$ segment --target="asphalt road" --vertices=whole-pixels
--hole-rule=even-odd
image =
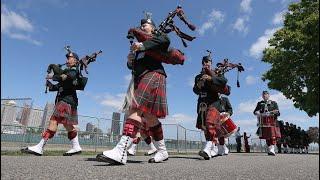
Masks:
[[[94,156],[74,156],[70,157],[56,156],[6,156],[1,156],[1,179],[72,179],[139,179],[199,179],[221,179],[225,180],[248,179],[286,179],[290,180],[303,179],[319,179],[319,155],[303,154],[279,154],[275,156],[268,156],[263,153],[254,153],[248,154],[244,153],[238,154],[234,153],[227,156],[217,157],[210,160],[203,160],[197,155],[174,155],[170,156],[169,160],[163,163],[151,164],[147,162],[150,157],[141,156],[129,157],[127,165],[114,166],[103,162],[96,161]]]

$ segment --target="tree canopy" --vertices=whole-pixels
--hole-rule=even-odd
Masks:
[[[270,69],[265,73],[263,75],[262,79],[268,82],[268,87],[280,91],[289,99],[293,100],[295,107],[306,112],[311,117],[317,115],[319,112],[319,0],[302,0],[298,3],[294,3],[289,6],[288,11],[285,15],[284,24],[282,28],[276,31],[273,37],[268,41],[270,46],[264,50],[263,54],[262,61],[272,65]]]

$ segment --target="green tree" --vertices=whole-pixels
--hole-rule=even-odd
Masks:
[[[309,138],[309,142],[312,143],[319,143],[319,128],[317,127],[309,127],[308,131],[307,132]]]
[[[270,63],[272,66],[270,70],[263,74],[262,80],[268,81],[268,87],[280,91],[289,99],[293,100],[295,107],[306,112],[311,117],[319,113],[319,0],[302,0],[298,3],[294,3],[289,6],[288,11],[285,16],[284,26],[276,32],[272,38],[268,41],[270,46],[271,47],[264,49],[262,61],[265,62]]]

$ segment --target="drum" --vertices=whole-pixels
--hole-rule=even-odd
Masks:
[[[279,126],[276,120],[274,115],[267,112],[268,113],[263,113],[259,116],[258,117],[258,123],[259,127],[258,134],[260,139],[270,139],[274,137],[279,138],[281,138],[281,135]]]
[[[220,117],[221,121],[220,121],[221,123],[220,128],[218,130],[218,135],[219,139],[221,137],[228,137],[234,133],[235,131],[236,133],[237,127],[234,123],[230,118],[229,115],[228,115],[221,113]]]

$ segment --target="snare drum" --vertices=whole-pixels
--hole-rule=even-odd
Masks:
[[[228,137],[234,133],[236,132],[237,128],[237,127],[234,123],[230,118],[228,115],[227,117],[223,117],[221,120],[221,124],[219,129],[218,130],[218,135],[219,139],[221,137]]]
[[[275,118],[275,116],[269,113],[263,113],[258,117],[259,123],[259,129],[260,129],[258,134],[260,139],[268,139],[276,137],[277,138],[281,138],[280,128],[279,127]]]

